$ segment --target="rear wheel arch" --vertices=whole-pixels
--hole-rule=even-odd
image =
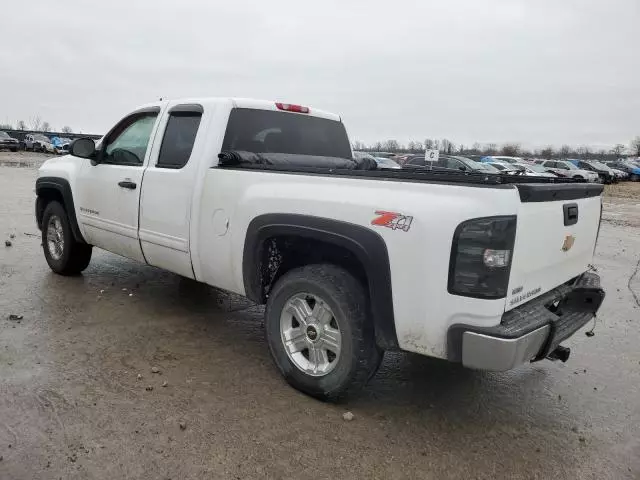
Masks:
[[[256,217],[249,225],[245,239],[243,261],[243,279],[247,297],[259,303],[265,303],[270,289],[281,276],[292,269],[311,264],[330,263],[344,268],[361,281],[367,292],[378,346],[386,350],[399,348],[394,319],[389,258],[385,242],[379,234],[363,226],[326,218],[295,214],[267,214]]]
[[[66,179],[57,177],[41,177],[36,180],[36,192],[37,196],[36,203],[36,211],[35,211],[38,228],[42,230],[42,222],[45,209],[48,204],[52,201],[58,201],[64,208],[67,213],[72,233],[76,241],[80,243],[86,243],[79,228],[76,216],[75,208],[72,191],[69,183]]]

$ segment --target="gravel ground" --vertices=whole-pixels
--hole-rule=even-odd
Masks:
[[[33,217],[34,168],[0,168],[0,241],[13,234],[12,246],[0,249],[0,479],[157,479],[338,478],[627,479],[640,479],[640,315],[639,230],[630,223],[617,222],[610,205],[623,205],[629,217],[640,218],[640,205],[608,200],[595,262],[608,292],[592,339],[580,332],[568,342],[573,355],[567,364],[542,362],[505,373],[478,373],[444,362],[402,353],[387,354],[381,370],[359,397],[343,405],[322,404],[288,388],[273,366],[262,334],[261,309],[244,300],[105,252],[95,251],[92,264],[81,277],[65,278],[52,274],[45,263]],[[353,412],[353,421],[342,419],[346,411]]]

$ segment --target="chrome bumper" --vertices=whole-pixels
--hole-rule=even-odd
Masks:
[[[449,329],[448,342],[448,358],[452,361],[461,362],[465,367],[484,370],[503,371],[511,369],[528,362],[544,359],[564,341],[585,325],[594,317],[604,298],[604,292],[600,287],[599,277],[593,273],[585,273],[570,284],[562,285],[551,291],[504,314],[501,323],[497,327],[482,328],[465,325],[454,325]]]
[[[509,370],[536,358],[543,347],[549,335],[550,326],[546,325],[518,338],[500,338],[469,331],[463,333],[462,358],[462,363],[465,367],[484,370],[501,371]]]

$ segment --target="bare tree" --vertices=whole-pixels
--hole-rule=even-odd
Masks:
[[[483,152],[484,153],[488,155],[493,155],[497,153],[497,145],[494,143],[490,143],[488,144],[487,144]]]
[[[41,124],[41,119],[39,115],[34,116],[36,117],[31,117],[30,121],[31,129],[32,130],[36,131],[40,130]]]
[[[521,153],[521,148],[519,144],[515,143],[508,143],[504,144],[501,150],[502,155],[509,156],[517,156]]]
[[[585,158],[588,158],[590,156],[591,152],[588,146],[581,146],[576,149],[576,153],[577,153],[579,157],[587,159]]]
[[[451,154],[453,151],[453,143],[447,139],[442,139],[440,143],[440,150],[444,153]]]
[[[623,153],[625,149],[625,146],[621,144],[617,144],[612,148],[611,152],[618,157],[622,156]]]
[[[545,159],[550,159],[553,157],[554,151],[552,147],[550,146],[548,146],[540,151],[540,156]]]
[[[13,126],[11,124],[5,123],[7,124],[1,124],[0,122],[0,130],[13,130]]]
[[[567,158],[571,155],[571,151],[572,151],[571,147],[567,145],[562,145],[559,151],[560,158]]]
[[[415,151],[419,152],[423,150],[423,146],[422,142],[418,141],[414,141],[414,145]]]
[[[72,131],[71,127],[67,126],[63,126],[61,130],[62,133],[68,134],[72,133]],[[355,147],[355,143],[360,143],[362,146],[361,150],[365,148],[364,144],[361,143],[363,142],[357,142],[357,140],[354,144],[354,149]]]
[[[24,121],[23,120],[19,120],[17,123],[17,129],[20,130],[26,130],[26,125]]]
[[[640,136],[637,136],[631,141],[630,146],[631,150],[634,155],[640,157]]]
[[[476,153],[480,153],[481,151],[481,147],[480,143],[476,142],[472,145],[472,147],[471,152]]]
[[[41,130],[44,132],[50,132],[51,130],[51,126],[48,121],[44,121],[41,126]]]
[[[391,139],[384,142],[383,147],[385,151],[391,152],[395,152],[399,150],[400,149],[400,145],[398,141],[396,140]]]
[[[424,146],[426,150],[430,150],[434,148],[434,141],[431,139],[425,139],[424,144]]]

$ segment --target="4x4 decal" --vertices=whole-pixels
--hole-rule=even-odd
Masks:
[[[412,216],[406,216],[400,213],[383,211],[374,211],[378,216],[371,221],[371,225],[381,226],[393,229],[394,230],[399,229],[407,232],[410,228],[413,218]]]

